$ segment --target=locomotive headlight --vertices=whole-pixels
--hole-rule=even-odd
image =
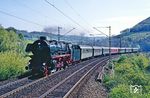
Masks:
[[[46,63],[43,63],[43,65],[46,65]]]
[[[40,43],[39,41],[38,45],[42,44]]]

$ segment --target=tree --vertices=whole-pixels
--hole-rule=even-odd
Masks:
[[[13,50],[18,51],[20,49],[20,45],[23,44],[23,43],[16,33],[12,30],[8,31],[3,28],[0,28],[0,36],[1,34],[0,39],[0,51],[6,51]]]

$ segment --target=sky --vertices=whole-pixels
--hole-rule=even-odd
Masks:
[[[97,35],[101,33],[97,31],[92,28],[95,27],[104,33],[108,35],[108,28],[104,28],[110,26],[111,26],[111,31],[112,35],[116,35],[120,33],[120,31],[124,30],[124,29],[133,27],[135,25],[139,22],[149,17],[150,11],[150,0],[46,0],[50,3],[55,6],[52,6],[49,4],[44,0],[1,0],[0,7],[0,24],[4,27],[14,27],[17,29],[31,31],[43,31],[43,28],[48,27],[56,27],[56,30],[58,26],[63,27],[60,31],[61,34],[65,34],[65,33],[73,28],[76,28],[71,32],[68,34],[76,34],[81,35],[83,34],[88,35],[93,34],[93,36],[99,36]],[[57,10],[58,9],[65,14],[65,16]]]

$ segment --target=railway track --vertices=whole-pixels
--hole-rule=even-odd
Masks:
[[[103,62],[98,63],[94,66],[81,77],[72,87],[67,93],[66,91],[66,94],[62,97],[65,98],[78,98],[78,95],[79,91],[86,81],[88,81],[88,80],[93,72],[95,71],[93,70],[96,70],[99,66],[100,64],[102,66],[106,64],[106,61],[105,63],[106,59],[105,61],[101,61]]]
[[[0,86],[6,85],[7,84],[11,82],[17,81],[19,79],[17,78],[10,78],[12,79],[4,80],[0,81]]]
[[[26,78],[25,78],[18,80],[17,80],[13,82],[8,83],[4,85],[0,86],[0,95],[2,95],[8,92],[10,92],[10,91],[19,87],[27,84],[32,82],[34,80],[29,80],[27,76]]]
[[[28,78],[24,78],[20,80],[6,84],[7,85],[0,86],[0,93],[1,97],[6,98],[10,98],[14,97],[12,98],[16,97],[19,98],[24,96],[24,97],[26,96],[27,98],[27,95],[35,97],[32,95],[34,91],[37,91],[33,88],[37,87],[37,85],[41,84],[46,86],[45,83],[46,85],[48,81],[54,81],[49,83],[51,83],[50,85],[52,88],[54,83],[54,86],[57,82],[56,83],[57,78],[61,80],[64,79],[61,77],[65,74],[68,75],[72,73],[70,73],[66,74],[67,72],[68,69],[69,70],[70,70],[74,71],[78,69],[84,65],[92,61],[93,59],[91,60],[85,61],[80,63],[78,66],[74,66],[70,67],[63,71],[60,71],[53,74],[47,77],[42,78],[34,81],[35,80],[29,80]],[[43,91],[42,93],[36,94],[38,95],[44,93]],[[97,58],[95,59],[93,60],[97,60]],[[45,84],[42,84],[43,82]],[[40,89],[39,91],[41,92]]]
[[[76,93],[82,84],[87,80],[90,75],[90,73],[91,73],[99,67],[99,65],[104,65],[108,59],[109,58],[106,58],[100,61],[88,64],[80,69],[73,73],[69,76],[64,79],[64,80],[59,83],[39,97],[40,98],[56,98],[56,97],[60,98],[64,97],[62,98],[74,98],[76,95]]]

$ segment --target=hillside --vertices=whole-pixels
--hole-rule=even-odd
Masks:
[[[122,46],[138,47],[140,47],[142,51],[150,51],[150,17],[148,17],[148,18],[140,22],[134,26],[132,28],[123,30],[120,35],[114,37],[114,38],[119,37],[121,37],[122,41]]]
[[[145,32],[149,32],[150,30],[150,17],[147,18],[142,21],[138,23],[134,26],[132,28],[128,28],[124,30],[121,31],[122,35],[129,35],[135,33]]]
[[[138,23],[138,24],[131,28],[131,32],[149,32],[150,30],[150,17],[148,17],[148,18]]]

